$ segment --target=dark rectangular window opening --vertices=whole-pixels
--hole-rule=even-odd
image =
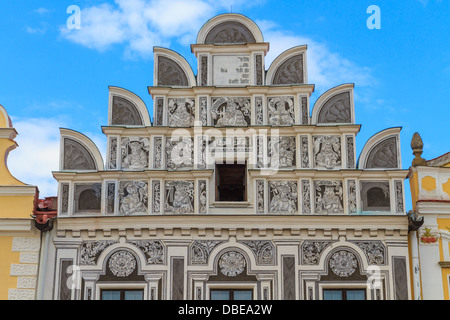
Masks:
[[[245,289],[215,289],[210,291],[210,299],[213,300],[253,300],[253,290]]]
[[[144,296],[144,290],[114,289],[112,290],[101,290],[101,300],[143,300]]]
[[[324,289],[323,292],[323,300],[366,300],[366,290],[364,289]]]
[[[236,163],[232,164],[216,164],[216,182],[217,188],[216,197],[216,201],[229,201],[242,202],[247,200],[246,193],[246,164],[239,164]]]

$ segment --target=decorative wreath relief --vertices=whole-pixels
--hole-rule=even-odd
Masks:
[[[232,251],[226,253],[222,255],[219,261],[219,266],[223,274],[229,277],[234,277],[242,273],[244,269],[245,265],[245,261],[244,257],[240,253]]]
[[[134,257],[131,253],[124,251],[119,251],[111,256],[109,263],[109,267],[111,271],[115,276],[120,277],[126,277],[130,275],[134,271],[136,267],[136,261]]]
[[[340,251],[332,255],[330,261],[330,265],[331,269],[334,273],[340,277],[348,277],[352,275],[355,271],[357,267],[357,261],[355,255],[347,251]]]

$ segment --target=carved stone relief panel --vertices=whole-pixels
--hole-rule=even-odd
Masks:
[[[264,168],[266,165],[266,161],[264,143],[264,137],[262,136],[257,136],[256,139],[256,163],[258,168]]]
[[[163,169],[162,161],[163,153],[163,137],[154,137],[153,152],[153,168],[156,169]]]
[[[282,96],[280,97],[274,97],[268,98],[268,121],[269,125],[273,125],[277,126],[282,125],[292,125],[295,123],[294,102],[294,97],[288,96]]]
[[[355,157],[355,151],[354,138],[351,136],[346,136],[346,141],[347,161],[347,168],[350,169],[354,169],[356,164]]]
[[[147,214],[148,206],[148,183],[145,181],[120,181],[119,186],[119,211],[121,215],[138,215]]]
[[[263,85],[263,59],[262,55],[259,54],[255,56],[255,60],[256,78],[256,85]]]
[[[311,202],[311,185],[309,180],[302,180],[301,182],[302,202],[302,213],[305,214],[310,214],[312,213]]]
[[[194,181],[185,180],[183,181],[165,181],[165,212],[168,213],[183,214],[190,213],[194,213]]]
[[[200,119],[202,126],[207,126],[208,124],[208,106],[207,108],[208,101],[207,97],[201,97],[199,98],[200,108]]]
[[[177,62],[167,57],[159,56],[158,59],[158,86],[188,86],[189,84],[187,77],[184,71]]]
[[[206,56],[201,56],[201,81],[200,85],[203,86],[207,86],[208,84],[208,57]]]
[[[147,169],[149,165],[149,138],[141,137],[126,137],[121,139],[121,165],[122,169],[140,170]]]
[[[121,97],[115,96],[113,100],[111,119],[111,125],[134,125],[141,126],[143,125],[143,121],[141,117],[140,113],[135,105],[130,101]]]
[[[250,125],[251,105],[250,98],[240,97],[224,97],[220,98],[213,98],[212,101],[211,116],[213,120],[214,125],[219,126],[246,126]]]
[[[166,137],[166,164],[168,170],[191,169],[193,168],[194,156],[194,142],[193,137]]]
[[[193,265],[200,265],[207,264],[210,254],[215,247],[224,242],[225,241],[215,240],[197,240],[192,243],[192,244],[190,248],[190,263]]]
[[[207,165],[207,138],[204,136],[200,136],[198,137],[197,138],[197,160],[197,168],[200,169],[206,169]]]
[[[207,181],[205,180],[199,180],[198,183],[198,200],[199,210],[198,210],[200,214],[203,214],[207,213]]]
[[[290,84],[299,84],[304,83],[303,70],[303,54],[299,54],[292,57],[288,59],[280,65],[275,73],[273,80],[273,85]]]
[[[402,181],[395,181],[396,197],[396,212],[399,213],[403,213],[404,211],[403,192],[403,185]]]
[[[332,242],[330,241],[304,241],[301,247],[301,264],[304,265],[319,265],[320,260],[322,253]]]
[[[348,180],[347,185],[348,193],[347,191],[348,197],[348,212],[349,214],[353,214],[357,213],[357,195],[356,184],[356,180]]]
[[[320,168],[330,169],[334,169],[341,166],[342,162],[341,149],[341,138],[338,136],[313,136],[313,141],[314,163],[315,167]]]
[[[258,96],[258,97],[255,98],[255,111],[256,125],[263,125],[264,123],[264,118],[263,101],[263,97]]]
[[[344,212],[343,197],[343,188],[342,181],[316,180],[318,181],[314,181],[315,193],[315,214],[331,214],[342,213]]]
[[[257,240],[253,240],[249,241],[239,241],[251,249],[254,254],[256,258],[256,263],[260,265],[271,265],[275,264],[275,247],[271,241]]]
[[[300,136],[300,144],[301,151],[300,149],[301,155],[300,153],[301,161],[301,168],[308,168],[310,167],[309,152],[309,140],[308,136]]]
[[[308,125],[309,123],[309,113],[308,102],[308,98],[306,97],[302,97],[300,98],[301,112],[301,124],[304,125]]]
[[[350,96],[350,92],[345,92],[336,95],[330,98],[322,107],[318,116],[318,123],[352,123],[352,114]]]
[[[389,181],[361,181],[361,196],[362,206],[363,211],[391,211],[390,198],[390,192]]]
[[[63,170],[97,170],[97,168],[94,159],[89,151],[80,143],[70,138],[64,138],[64,149]]]
[[[118,138],[116,137],[111,137],[109,140],[109,163],[108,168],[111,169],[117,169],[117,163],[118,143]]]
[[[391,137],[379,143],[372,149],[367,158],[366,164],[366,168],[398,168],[397,140],[396,137]]]
[[[106,189],[105,206],[106,214],[114,214],[115,212],[115,199],[116,187],[116,183],[114,182],[107,182],[106,185]]]
[[[153,180],[152,183],[152,213],[158,214],[161,213],[161,181],[159,180]]]
[[[285,213],[292,214],[298,211],[298,198],[297,181],[269,181],[269,213]]]
[[[69,184],[67,183],[62,183],[61,186],[61,193],[62,197],[61,202],[61,210],[60,215],[66,215],[68,214],[69,200]]]
[[[156,111],[154,125],[157,126],[163,126],[164,118],[164,98],[156,98],[155,101],[155,109]]]
[[[194,98],[168,98],[168,122],[169,126],[178,127],[190,127],[194,125],[195,113],[195,102]]]
[[[268,138],[268,155],[270,158],[270,167],[276,169],[281,168],[291,168],[296,166],[296,142],[295,137],[287,136],[275,136]]]
[[[74,213],[100,213],[101,207],[101,199],[102,187],[101,183],[95,183],[91,184],[74,184]]]
[[[265,213],[265,184],[264,180],[256,180],[256,212],[259,213]]]

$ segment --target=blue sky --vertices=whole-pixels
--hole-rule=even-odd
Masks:
[[[355,83],[355,106],[356,122],[363,125],[357,137],[357,156],[370,136],[389,127],[402,127],[401,140],[403,168],[408,169],[413,158],[409,142],[415,131],[419,131],[425,143],[423,158],[431,159],[450,151],[447,132],[450,124],[450,103],[446,96],[450,91],[450,0],[419,0],[399,1],[377,0],[308,0],[286,1],[257,0],[253,1],[233,0],[85,0],[57,1],[15,0],[0,3],[0,39],[2,46],[0,53],[0,103],[8,111],[19,134],[16,140],[20,146],[9,155],[8,165],[12,173],[24,182],[38,186],[42,196],[56,195],[56,185],[51,175],[51,170],[58,170],[59,150],[59,127],[65,127],[79,131],[93,139],[105,156],[106,140],[101,131],[101,126],[107,124],[108,86],[120,86],[142,97],[152,115],[152,102],[147,90],[153,80],[153,46],[167,47],[183,55],[196,71],[196,62],[189,45],[195,42],[198,30],[209,19],[218,14],[230,12],[245,14],[259,25],[267,42],[272,43],[266,60],[266,69],[277,55],[290,47],[308,44],[308,60],[309,82],[316,84],[316,91],[311,100],[311,104],[326,90],[344,83]],[[81,30],[68,30],[66,23],[70,15],[66,10],[72,4],[81,8]],[[367,27],[367,7],[377,5],[381,11],[381,30],[372,30]],[[407,183],[407,209],[411,208]]]

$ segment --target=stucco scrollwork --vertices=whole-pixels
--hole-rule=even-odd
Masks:
[[[322,253],[331,243],[331,241],[305,241],[302,245],[301,249],[302,253],[302,264],[305,265],[319,265],[320,259]]]
[[[252,250],[255,255],[257,264],[263,265],[267,265],[274,264],[275,260],[275,248],[271,241],[253,240],[251,241],[240,241]]]
[[[193,242],[193,243],[190,250],[190,260],[191,264],[196,265],[207,264],[209,256],[213,249],[220,244],[224,242],[223,241],[215,240],[197,240]]]
[[[365,242],[356,242],[356,244],[365,254],[368,260],[370,266],[371,265],[384,265],[385,263],[385,248],[383,244],[379,241],[369,241]]]
[[[92,265],[96,265],[98,258],[103,251],[108,247],[117,242],[113,241],[109,241],[102,240],[98,241],[85,241],[81,244],[80,249],[80,265],[85,266]]]
[[[164,262],[164,248],[161,242],[162,241],[133,240],[135,241],[130,241],[128,242],[132,244],[139,248],[145,255],[147,260],[147,264],[156,264],[156,265],[165,263]]]

